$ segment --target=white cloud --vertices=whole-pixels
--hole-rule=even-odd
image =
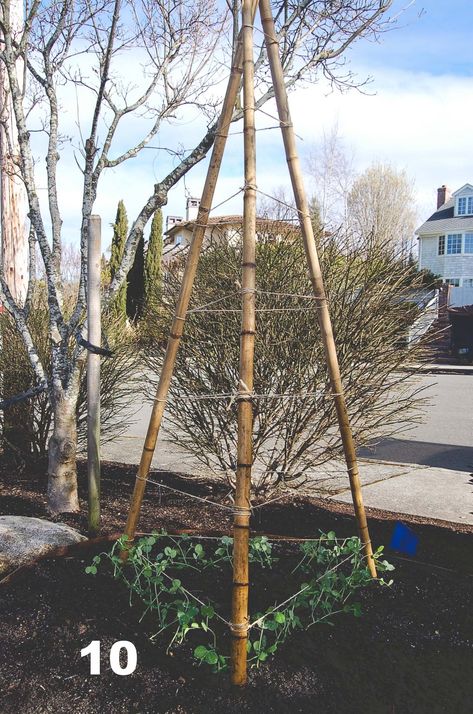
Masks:
[[[473,142],[469,141],[473,111],[473,79],[466,77],[449,75],[435,76],[425,72],[413,73],[404,71],[380,69],[376,71],[376,81],[371,87],[372,94],[350,91],[346,93],[333,92],[321,84],[299,90],[290,95],[290,105],[296,132],[304,140],[298,142],[302,159],[314,144],[320,143],[324,132],[336,124],[344,144],[354,151],[356,170],[361,171],[374,161],[386,162],[405,170],[414,183],[420,220],[435,209],[436,188],[445,182],[454,190],[473,178]],[[258,133],[258,186],[269,193],[281,185],[290,185],[279,131],[263,131]],[[235,136],[229,145],[216,195],[215,204],[242,185],[242,136]],[[199,195],[205,174],[205,165],[193,169],[187,180],[193,194]],[[182,213],[184,205],[183,187],[177,187],[170,197],[169,213]],[[241,211],[241,205],[235,201],[219,212]],[[274,121],[266,118],[260,125],[273,125]],[[268,106],[268,113],[276,114],[275,106]],[[358,71],[367,73],[366,68]]]
[[[298,91],[292,98],[292,111],[296,130],[310,143],[320,141],[322,132],[336,122],[341,136],[347,144],[354,148],[357,168],[361,170],[374,161],[383,161],[405,170],[414,181],[419,209],[423,213],[434,208],[436,188],[446,182],[454,189],[473,179],[473,144],[468,139],[471,133],[471,118],[473,111],[473,80],[467,77],[449,76],[434,76],[424,73],[382,70],[376,73],[376,95],[369,96],[356,92],[324,94],[323,88],[318,86]]]
[[[302,158],[336,122],[344,144],[354,150],[356,170],[361,171],[374,161],[383,161],[405,170],[414,181],[420,219],[426,217],[435,207],[435,192],[437,187],[446,182],[453,190],[473,179],[473,143],[469,141],[473,111],[473,79],[460,76],[441,76],[380,68],[375,70],[376,81],[370,88],[377,93],[369,96],[352,90],[346,93],[330,92],[328,87],[321,84],[298,90],[289,96],[296,132],[304,139],[298,143]],[[119,169],[105,172],[100,184],[98,197],[94,211],[102,216],[104,249],[108,244],[108,226],[114,219],[118,200],[123,197],[131,221],[151,193],[155,182],[164,177],[177,161],[162,151],[147,150],[137,159],[128,162]],[[76,243],[79,235],[81,200],[81,177],[70,147],[63,151],[59,165],[61,206],[64,219],[64,238]],[[288,173],[279,131],[260,131],[258,135],[258,186],[269,194],[282,185],[289,185]],[[224,200],[243,185],[243,139],[240,124],[233,126],[215,196],[214,205]],[[185,187],[192,195],[201,196],[208,160],[193,168],[183,181],[170,192],[164,214],[185,215]],[[190,149],[203,135],[204,128],[200,121],[191,121],[183,126],[166,127],[164,132],[152,145],[174,145],[180,143]],[[242,197],[238,196],[216,210],[217,214],[242,212]],[[276,122],[259,114],[259,126],[274,126]],[[273,115],[277,112],[271,103],[264,109]],[[73,122],[75,113],[71,106],[69,122]],[[195,111],[189,110],[189,119],[195,119]],[[363,67],[357,70],[361,75],[369,72]]]

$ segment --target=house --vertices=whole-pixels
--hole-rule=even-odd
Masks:
[[[165,268],[175,260],[184,257],[191,240],[200,202],[195,198],[188,198],[186,208],[186,219],[176,216],[168,216],[166,222],[166,229],[163,248],[163,264]],[[242,235],[242,223],[243,219],[241,215],[225,215],[209,217],[204,237],[204,247],[212,241],[218,242],[223,241],[235,245]],[[289,221],[264,218],[256,218],[257,238],[269,237],[281,240],[294,235],[297,229],[295,225]]]
[[[473,185],[466,184],[452,194],[445,184],[437,190],[437,209],[416,231],[419,243],[418,257],[419,269],[427,269],[440,276],[444,282],[452,287],[450,305],[461,305],[473,303]]]

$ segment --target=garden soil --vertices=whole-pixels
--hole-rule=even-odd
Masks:
[[[376,545],[386,544],[386,558],[396,566],[391,587],[370,586],[355,598],[362,604],[362,616],[337,615],[332,626],[320,624],[293,636],[274,657],[250,671],[248,686],[240,690],[230,687],[227,674],[215,674],[191,660],[192,643],[167,651],[160,638],[151,642],[152,626],[149,616],[140,621],[141,609],[129,605],[129,595],[121,583],[100,572],[95,577],[84,573],[94,553],[110,548],[110,542],[97,542],[69,549],[57,557],[39,561],[10,575],[0,586],[0,712],[89,714],[239,712],[397,713],[472,713],[473,705],[473,528],[403,517],[419,540],[416,555],[411,557],[389,548],[397,515],[368,510],[372,539]],[[271,503],[256,511],[252,523],[254,532],[308,538],[333,529],[340,538],[357,532],[350,507],[296,496]],[[148,489],[139,526],[141,531],[190,529],[212,534],[230,532],[228,512],[152,485]],[[0,513],[46,517],[43,479],[36,476],[4,470],[0,474]],[[134,479],[133,468],[107,463],[103,470],[103,536],[122,532]],[[210,500],[224,501],[229,485],[168,474],[153,474],[153,479]],[[114,641],[130,640],[138,651],[138,664],[133,675],[119,676],[111,671],[107,654]],[[263,580],[254,576],[249,597],[258,602],[277,595],[277,577],[287,587],[289,575],[282,556],[274,571],[270,594]],[[89,675],[89,658],[79,654],[93,639],[101,642],[102,674]],[[84,515],[69,515],[58,519],[86,532]],[[204,585],[212,593],[215,570]],[[81,465],[81,491],[84,498],[85,466]]]

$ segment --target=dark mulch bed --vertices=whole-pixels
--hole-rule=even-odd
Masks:
[[[19,573],[0,588],[0,712],[73,712],[79,714],[142,712],[330,712],[343,713],[472,712],[473,695],[473,589],[472,528],[430,523],[421,519],[409,519],[420,541],[416,559],[403,558],[387,549],[387,557],[395,564],[394,585],[388,589],[374,585],[362,593],[363,617],[337,616],[334,627],[319,625],[294,637],[275,657],[250,674],[248,688],[237,692],[229,686],[227,675],[216,675],[192,665],[185,650],[169,657],[162,646],[149,642],[149,621],[138,622],[138,611],[129,608],[127,594],[120,584],[103,575],[88,576],[83,572],[93,553],[80,549],[66,557],[42,561]],[[313,499],[296,498],[292,501],[267,505],[254,519],[254,531],[306,537],[332,529],[340,536],[352,534],[356,528],[349,508]],[[208,531],[225,531],[230,527],[229,517],[219,509],[164,492],[160,497],[153,485],[146,496],[139,530],[196,528]],[[0,475],[0,513],[46,516],[43,479],[4,471]],[[103,473],[103,533],[114,533],[123,530],[135,469],[109,463]],[[124,678],[113,674],[108,665],[108,649],[115,640],[131,640],[138,650],[138,666],[133,675]],[[175,487],[217,500],[229,490],[224,485],[187,479],[173,475],[159,475]],[[389,544],[395,516],[371,511],[370,523],[373,542]],[[80,651],[94,639],[102,642],[102,675],[88,675],[89,659],[80,659]],[[61,520],[85,530],[84,516],[71,515]],[[261,597],[259,582],[252,583],[254,597]],[[82,466],[81,489],[85,486]],[[281,579],[287,578],[282,565]]]

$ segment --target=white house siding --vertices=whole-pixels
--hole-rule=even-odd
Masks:
[[[473,304],[473,288],[463,287],[451,287],[449,293],[449,307],[459,307]]]
[[[419,240],[420,244],[419,257],[419,267],[428,269],[445,279],[450,278],[473,278],[473,255],[468,254],[442,255],[438,255],[438,235],[429,237],[421,237]]]

